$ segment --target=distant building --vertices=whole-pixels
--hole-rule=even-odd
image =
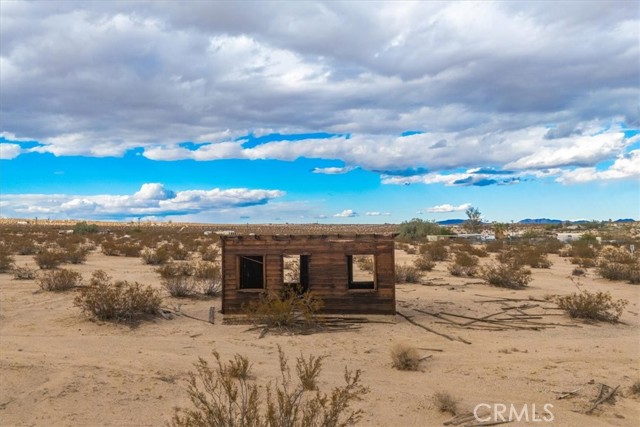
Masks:
[[[560,241],[565,243],[569,243],[573,241],[578,240],[581,238],[584,233],[576,232],[573,232],[569,233],[558,233],[556,234],[556,238]]]

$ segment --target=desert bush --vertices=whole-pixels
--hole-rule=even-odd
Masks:
[[[302,329],[306,329],[317,326],[317,313],[321,310],[324,305],[323,301],[317,297],[311,292],[305,292],[300,295],[296,286],[286,286],[281,293],[269,292],[263,294],[257,299],[252,301],[246,305],[244,311],[253,323],[264,326],[269,329],[273,328],[291,330]]]
[[[183,245],[178,242],[174,242],[164,246],[168,255],[174,260],[179,261],[187,260],[189,257],[189,252],[187,248]]]
[[[420,279],[420,274],[419,270],[415,267],[410,265],[404,264],[395,264],[395,275],[396,283],[418,283]]]
[[[161,301],[158,291],[135,282],[121,281],[112,282],[110,277],[103,270],[96,270],[93,274],[88,286],[80,288],[79,293],[74,300],[74,305],[79,306],[84,313],[101,320],[119,321],[131,321],[143,315],[157,314]]]
[[[637,380],[631,385],[630,390],[630,391],[632,394],[637,396],[640,395],[640,380]]]
[[[517,264],[508,262],[488,265],[481,269],[481,276],[485,281],[494,286],[510,288],[514,289],[526,287],[531,280],[530,271]]]
[[[488,257],[488,253],[484,246],[480,246],[472,245],[471,243],[464,241],[464,242],[457,244],[456,251],[458,252],[462,252],[478,257]]]
[[[65,291],[74,288],[80,284],[82,280],[82,276],[78,272],[66,269],[60,269],[56,270],[53,270],[43,274],[38,279],[38,283],[41,289],[47,291]]]
[[[498,254],[497,258],[500,262],[523,266],[527,265],[533,268],[549,268],[552,264],[548,259],[545,253],[539,248],[535,246],[525,245],[522,244],[505,251]]]
[[[583,276],[587,273],[586,272],[584,269],[580,268],[574,268],[572,272],[572,275],[575,276]]]
[[[492,241],[488,241],[485,245],[486,252],[497,253],[504,249],[504,241],[502,240],[494,240]]]
[[[232,378],[237,379],[246,380],[250,378],[250,369],[251,365],[247,357],[237,354],[236,354],[233,359],[229,361],[226,367],[228,375]]]
[[[472,277],[477,274],[477,267],[479,262],[479,258],[466,252],[456,252],[454,262],[448,268],[450,273],[455,276],[467,276]]]
[[[420,271],[431,271],[435,267],[436,263],[433,261],[428,253],[423,253],[414,260],[414,266]]]
[[[611,280],[626,280],[632,283],[636,284],[640,283],[640,256],[631,253],[624,248],[617,248],[609,246],[601,250],[597,264],[598,270],[598,274],[604,278]]]
[[[554,254],[558,254],[563,247],[564,249],[565,243],[562,242],[555,238],[546,238],[536,244],[536,246],[540,249],[542,253],[548,254],[550,253]]]
[[[448,393],[444,392],[436,392],[433,397],[434,404],[439,411],[449,413],[454,417],[457,413],[457,400],[453,396]]]
[[[204,261],[216,262],[220,254],[219,249],[214,245],[203,245],[199,247],[198,251],[201,255],[201,259]]]
[[[433,261],[444,261],[448,260],[449,252],[445,241],[441,240],[440,241],[432,242],[424,244],[419,247],[419,252],[422,254],[426,253],[430,256]]]
[[[399,370],[417,371],[419,369],[420,361],[420,357],[416,348],[406,344],[399,343],[392,346],[391,352],[392,366]]]
[[[17,243],[17,247],[16,252],[20,255],[34,255],[38,252],[37,251],[36,245],[31,242],[22,242],[18,244]]]
[[[75,224],[73,229],[73,233],[76,234],[94,234],[98,232],[99,230],[98,226],[95,224],[89,224],[85,221],[83,221]]]
[[[9,271],[13,268],[15,259],[14,258],[8,251],[6,248],[2,247],[1,249],[0,247],[0,273],[8,272]]]
[[[89,252],[88,248],[81,245],[77,245],[77,246],[67,249],[65,256],[65,262],[73,264],[83,264],[86,260]]]
[[[425,239],[427,235],[450,235],[454,234],[448,228],[440,226],[434,222],[421,220],[423,219],[414,218],[410,221],[401,222],[399,229],[399,234],[397,239],[402,242],[413,242],[423,240]]]
[[[235,378],[229,374],[229,363],[223,363],[218,353],[214,351],[215,365],[211,366],[202,358],[195,364],[196,372],[190,372],[187,391],[192,405],[190,408],[176,408],[170,424],[173,427],[206,427],[217,426],[272,427],[346,427],[356,425],[362,415],[362,410],[351,410],[351,405],[369,391],[360,384],[361,371],[351,372],[345,368],[345,385],[334,388],[329,395],[318,391],[307,393],[301,381],[297,384],[292,384],[291,373],[286,357],[279,346],[280,380],[266,387],[266,400],[256,384],[250,384],[246,378]],[[313,379],[314,384],[320,372],[318,368]]]
[[[17,266],[13,269],[14,280],[31,280],[37,278],[37,271],[25,264],[25,265],[21,267]]]
[[[579,292],[564,296],[557,297],[556,301],[559,307],[567,312],[573,318],[578,318],[615,323],[618,321],[628,301],[621,299],[614,301],[610,293],[598,292],[593,293],[582,289]]]
[[[105,239],[101,244],[101,249],[104,254],[110,256],[139,257],[142,251],[142,247],[139,242],[128,240],[118,241],[110,239]]]
[[[159,265],[164,264],[168,262],[170,258],[170,254],[166,245],[163,245],[155,249],[150,248],[146,247],[141,251],[140,255],[144,263],[148,265]]]
[[[53,249],[49,248],[41,251],[33,257],[40,269],[53,269],[57,267],[61,264],[66,261],[66,253],[59,249]]]
[[[597,258],[597,251],[596,247],[592,243],[587,240],[577,240],[572,242],[569,250],[568,255],[572,257],[585,258]]]
[[[220,295],[222,291],[221,276],[221,271],[220,266],[212,262],[200,261],[193,266],[193,276],[199,283],[202,289],[203,294],[208,296],[215,297]]]
[[[596,260],[592,258],[584,258],[574,257],[572,258],[571,259],[571,263],[577,265],[582,268],[588,268],[595,267],[596,265]]]
[[[404,251],[405,251],[406,254],[413,255],[417,253],[416,247],[407,245],[407,246]]]
[[[301,384],[303,390],[307,391],[318,390],[317,379],[321,371],[322,366],[322,362],[325,358],[325,356],[317,356],[310,355],[308,359],[305,359],[304,355],[301,354],[297,359],[296,368],[296,372]]]
[[[172,262],[164,265],[156,270],[161,276],[161,283],[171,296],[176,297],[188,297],[194,295],[198,287],[198,283],[194,276],[194,269],[192,265],[188,263],[174,263]]]
[[[368,272],[373,272],[374,268],[374,266],[373,257],[369,256],[354,256],[354,260],[356,264],[360,269],[360,270]]]

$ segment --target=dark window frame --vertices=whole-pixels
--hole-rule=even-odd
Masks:
[[[238,288],[240,291],[251,292],[260,292],[266,289],[266,254],[243,254],[241,255],[237,255],[237,266],[238,284]],[[260,263],[261,265],[262,287],[252,286],[247,286],[245,275],[252,273],[243,267],[244,263],[252,263],[250,262]],[[257,267],[252,269],[254,273],[258,271]],[[257,258],[260,257],[261,261],[253,258]]]
[[[377,256],[373,253],[353,253],[346,255],[347,273],[347,287],[348,291],[376,291],[378,287],[377,272]],[[373,262],[372,281],[353,281],[353,272],[354,262],[353,258],[359,256],[373,256]]]

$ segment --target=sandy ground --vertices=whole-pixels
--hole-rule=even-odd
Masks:
[[[341,383],[344,365],[363,370],[363,383],[371,389],[359,406],[365,413],[361,426],[439,426],[451,416],[439,412],[432,401],[434,392],[447,392],[457,398],[462,411],[471,411],[478,403],[515,405],[519,412],[526,403],[530,422],[513,422],[508,426],[636,426],[640,416],[640,399],[628,390],[640,377],[639,286],[597,279],[593,273],[581,280],[587,290],[610,290],[614,297],[630,300],[622,319],[626,324],[589,324],[562,316],[546,316],[542,321],[573,325],[548,328],[540,331],[518,330],[494,331],[463,329],[414,310],[441,311],[470,316],[486,315],[501,310],[498,303],[477,303],[485,297],[523,298],[570,293],[576,289],[568,278],[573,267],[567,260],[551,256],[554,266],[548,270],[533,270],[534,279],[527,290],[516,291],[489,287],[474,279],[450,277],[443,262],[423,277],[426,284],[404,284],[397,287],[397,309],[435,331],[471,342],[452,341],[414,326],[399,316],[371,317],[393,323],[368,323],[353,331],[296,336],[270,334],[261,339],[242,325],[222,325],[220,313],[214,325],[184,317],[146,322],[136,327],[87,320],[72,303],[74,292],[58,293],[38,292],[36,281],[15,281],[10,274],[0,274],[0,425],[10,426],[158,426],[169,420],[174,406],[188,404],[184,387],[188,372],[199,356],[211,358],[211,349],[217,349],[225,359],[239,353],[249,356],[257,383],[265,384],[277,376],[277,345],[281,345],[291,358],[303,354],[327,355],[320,384],[323,391]],[[74,266],[87,280],[94,269],[104,269],[113,277],[159,286],[157,275],[139,259],[107,257],[93,252],[85,265]],[[401,372],[391,367],[390,350],[395,343],[412,344],[433,357],[424,361],[420,372]],[[165,306],[181,305],[182,312],[206,320],[210,306],[219,307],[219,300],[176,300],[165,297]],[[583,414],[598,391],[598,383],[621,387],[614,403],[603,404],[591,415]],[[533,403],[539,418],[545,415],[543,405],[552,404],[553,422],[531,421]],[[582,388],[574,397],[557,401],[557,392]],[[397,261],[402,263],[412,257],[397,251]],[[32,257],[16,257],[19,265],[32,262]]]

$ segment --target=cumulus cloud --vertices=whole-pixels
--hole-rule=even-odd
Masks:
[[[389,212],[384,212],[374,211],[370,211],[372,212],[367,212],[366,211],[365,216],[389,216],[392,214]]]
[[[0,143],[0,160],[9,160],[14,158],[21,154],[22,149],[20,145],[11,143]]]
[[[564,184],[572,184],[589,182],[599,180],[607,181],[608,180],[631,179],[640,180],[640,150],[632,150],[627,155],[619,156],[611,166],[604,170],[598,170],[594,167],[578,168],[568,171],[563,171],[560,177],[555,180]]]
[[[358,213],[351,209],[347,209],[333,215],[334,217],[345,218],[350,218],[358,216]]]
[[[618,158],[629,145],[618,122],[636,128],[640,45],[637,41],[638,14],[635,3],[562,2],[550,9],[534,2],[384,2],[373,8],[358,2],[258,2],[248,8],[241,2],[198,2],[186,8],[178,2],[9,2],[2,8],[0,81],[3,91],[1,135],[6,135],[0,153],[7,160],[26,152],[49,153],[59,156],[121,156],[133,149],[142,149],[144,156],[153,160],[280,159],[288,162],[302,157],[343,161],[345,168],[316,168],[314,173],[345,173],[355,166],[381,173],[385,182],[444,182],[450,185],[486,185],[514,183],[525,173],[537,180],[539,169],[561,168],[568,172]],[[273,142],[245,148],[238,138],[254,132],[287,134],[323,132],[350,136]],[[487,168],[515,171],[513,179],[496,177]],[[449,183],[448,179],[460,169],[480,169]],[[36,147],[21,148],[16,142],[39,141]],[[179,144],[184,140],[197,143],[193,150]],[[408,130],[419,130],[418,134],[399,136]],[[591,36],[587,47],[584,34]]]
[[[448,204],[437,205],[426,209],[426,212],[433,213],[447,213],[454,212],[465,211],[471,207],[471,203],[466,203],[456,206]]]
[[[124,218],[153,216],[158,217],[192,215],[204,213],[219,212],[267,204],[272,200],[283,196],[284,192],[277,190],[249,189],[243,188],[224,189],[172,191],[157,183],[146,183],[141,186],[140,190],[131,195],[102,195],[82,196],[59,194],[3,194],[2,214],[12,217],[43,215],[54,217],[73,218],[120,219]]]

